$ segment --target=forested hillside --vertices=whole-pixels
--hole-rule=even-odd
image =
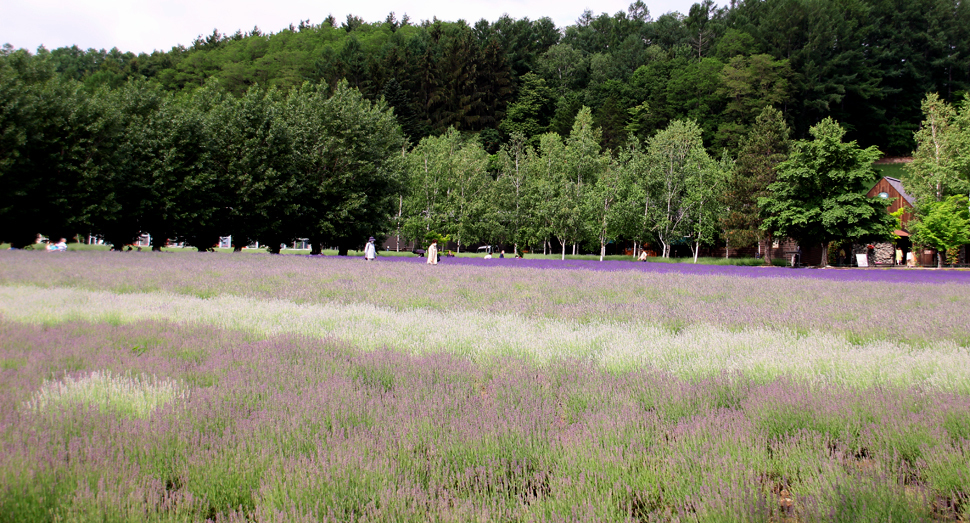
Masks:
[[[53,236],[95,235],[118,248],[149,232],[158,248],[172,238],[205,250],[228,234],[239,247],[256,241],[273,249],[296,238],[308,238],[315,252],[330,246],[346,253],[371,235],[415,240],[450,239],[460,249],[482,242],[545,252],[607,251],[607,244],[649,245],[662,256],[687,245],[696,257],[703,246],[766,244],[777,236],[821,246],[886,239],[900,226],[886,214],[887,201],[863,197],[877,178],[872,163],[884,154],[915,156],[903,180],[917,199],[912,239],[948,252],[965,242],[965,226],[948,218],[970,188],[970,17],[960,1],[754,0],[719,9],[710,0],[694,5],[686,16],[669,12],[654,19],[641,1],[614,15],[583,13],[575,25],[558,29],[549,19],[413,23],[405,17],[370,24],[354,17],[295,26],[275,34],[214,32],[189,47],[140,55],[69,48],[31,52],[6,47],[0,57],[0,238],[20,247],[33,243],[38,232]]]
[[[390,15],[382,22],[366,22],[360,19],[305,21],[272,35],[256,29],[200,37],[190,46],[146,54],[64,48],[37,52],[60,74],[83,82],[90,90],[102,85],[117,87],[132,78],[145,78],[175,92],[196,88],[215,77],[222,89],[239,96],[250,86],[292,88],[305,82],[334,84],[344,78],[369,98],[386,97],[412,143],[453,126],[460,131],[481,131],[492,152],[517,129],[535,137],[548,129],[566,135],[580,106],[590,106],[604,146],[614,148],[632,131],[644,139],[675,119],[692,118],[702,127],[707,147],[735,151],[741,138],[766,104],[781,108],[796,138],[806,138],[810,127],[830,115],[848,129],[848,137],[892,155],[908,155],[914,147],[913,135],[921,119],[920,100],[933,91],[952,104],[970,84],[970,6],[955,0],[747,0],[720,7],[709,0],[693,5],[688,13],[652,13],[640,0],[614,15],[583,12],[573,26],[557,28],[550,19],[529,20],[504,17],[493,22],[412,21]]]

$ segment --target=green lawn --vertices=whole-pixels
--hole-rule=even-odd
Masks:
[[[875,167],[880,176],[892,177],[893,178],[902,179],[905,172],[905,164],[899,163],[895,163],[893,164],[883,164],[875,165]]]
[[[762,264],[762,260],[748,257],[736,258],[723,258],[703,257],[698,259],[697,264],[753,266]],[[107,251],[111,248],[106,245],[90,245],[79,243],[68,243],[68,251]],[[693,263],[693,258],[669,258],[651,257],[647,261],[658,263]],[[415,255],[409,251],[379,251],[377,256],[382,257],[395,256],[410,257]],[[595,254],[571,255],[566,254],[566,260],[596,260],[600,257]],[[195,248],[164,247],[161,251],[174,253],[199,252]],[[561,254],[538,254],[528,253],[525,257],[539,259],[561,259]],[[281,253],[290,255],[297,254],[307,255],[311,251],[307,250],[282,249]],[[608,255],[603,259],[610,260],[631,260],[632,256],[620,255]],[[456,257],[483,257],[481,253],[469,252],[456,253]],[[264,248],[257,249],[244,249],[241,253],[268,253]],[[213,252],[222,253],[234,253],[232,248],[216,248]],[[337,256],[337,250],[328,249],[323,251],[324,256]],[[364,256],[362,251],[350,250],[348,256]],[[4,243],[0,245],[0,250],[6,250],[10,248],[9,244]],[[150,248],[144,247],[140,251],[134,250],[130,252],[151,252]],[[773,260],[775,265],[784,265],[784,260]],[[38,250],[46,247],[38,245],[34,248]],[[509,252],[505,256],[512,257]]]

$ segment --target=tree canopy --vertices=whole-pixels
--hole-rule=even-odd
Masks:
[[[913,231],[917,241],[935,247],[940,253],[945,253],[948,263],[955,263],[961,246],[970,243],[970,210],[968,210],[968,197],[964,195],[953,195],[943,200],[928,204],[921,219],[913,224]],[[942,266],[943,256],[937,256],[938,266]]]
[[[305,21],[272,34],[258,29],[200,36],[191,44],[149,54],[72,49],[0,50],[0,236],[20,246],[31,242],[37,232],[53,235],[94,234],[119,247],[146,232],[160,243],[174,238],[204,249],[230,233],[239,247],[255,241],[275,248],[298,237],[346,252],[368,237],[395,234],[413,240],[444,234],[462,248],[480,242],[509,244],[513,249],[606,250],[611,243],[660,244],[661,254],[720,242],[737,248],[787,235],[805,243],[861,240],[884,232],[885,209],[863,196],[875,179],[872,163],[882,153],[915,154],[905,180],[917,200],[915,223],[929,218],[933,203],[970,190],[970,14],[968,6],[952,1],[743,0],[721,8],[706,0],[684,13],[666,13],[654,18],[642,1],[614,14],[583,12],[572,26],[557,28],[548,18],[415,22],[392,15],[376,23],[360,19]]]
[[[40,48],[29,59],[42,62],[49,73],[80,82],[89,93],[101,87],[117,89],[133,78],[144,78],[166,91],[191,91],[215,78],[220,88],[238,97],[254,85],[286,91],[307,82],[332,86],[344,79],[371,101],[385,95],[412,143],[453,127],[460,132],[499,132],[504,143],[523,125],[537,125],[540,132],[527,131],[530,138],[548,129],[565,136],[580,106],[590,107],[604,147],[615,149],[626,138],[632,110],[647,105],[650,113],[636,118],[641,141],[676,120],[694,119],[703,130],[705,143],[717,154],[725,147],[733,154],[766,104],[780,109],[795,138],[809,138],[809,129],[827,116],[841,121],[848,137],[866,146],[875,145],[890,154],[907,155],[915,145],[913,134],[920,126],[921,101],[927,93],[938,93],[943,101],[954,104],[970,87],[970,6],[955,0],[861,0],[745,0],[719,8],[711,1],[697,2],[685,13],[653,13],[639,0],[616,14],[581,12],[573,25],[557,28],[549,18],[481,20],[476,22],[398,19],[393,13],[383,20],[369,22],[353,16],[341,23],[329,17],[316,23],[306,20],[273,33],[256,28],[201,35],[188,45],[138,55],[120,49]],[[8,46],[4,54],[21,53]]]
[[[880,239],[892,223],[892,218],[886,211],[887,202],[880,199],[867,197],[866,193],[876,180],[873,162],[882,155],[875,146],[863,149],[854,142],[843,142],[845,131],[836,121],[827,118],[810,130],[814,140],[799,140],[792,143],[789,158],[777,166],[777,180],[768,186],[769,195],[757,199],[763,215],[762,229],[793,238],[805,244],[822,244],[822,265],[827,261],[826,249],[829,242],[856,241],[866,239]]]

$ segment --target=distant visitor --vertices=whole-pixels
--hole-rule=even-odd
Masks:
[[[62,238],[56,243],[52,243],[47,246],[47,250],[51,252],[63,252],[67,250],[66,239]]]
[[[366,261],[370,261],[374,260],[376,256],[375,239],[374,237],[370,237],[364,249],[364,257]]]

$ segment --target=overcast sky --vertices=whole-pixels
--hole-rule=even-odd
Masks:
[[[166,51],[179,44],[188,46],[197,36],[210,34],[215,27],[222,33],[233,33],[238,29],[246,32],[257,26],[264,32],[277,32],[302,20],[318,23],[331,13],[341,23],[348,14],[354,14],[369,22],[383,21],[389,12],[395,12],[398,18],[407,13],[414,23],[436,16],[445,21],[464,19],[471,24],[483,18],[493,22],[505,12],[514,18],[537,19],[547,15],[560,27],[571,25],[587,7],[595,13],[625,11],[632,0],[564,0],[548,1],[524,0],[370,0],[327,3],[308,0],[164,0],[148,2],[141,0],[0,0],[0,44],[7,43],[33,51],[42,44],[49,49],[74,45],[85,49],[118,47],[121,51],[150,52],[155,49]],[[653,18],[672,11],[687,13],[694,0],[646,0]]]

